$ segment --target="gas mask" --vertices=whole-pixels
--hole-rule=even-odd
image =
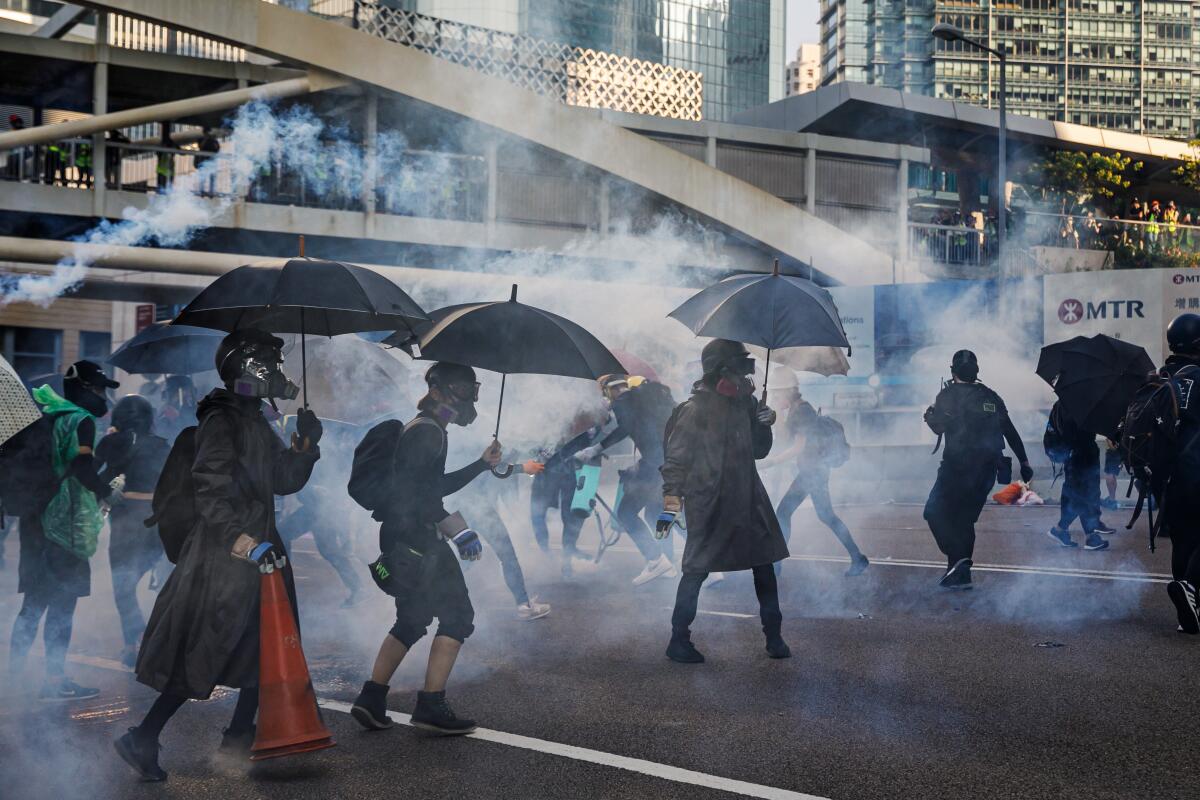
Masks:
[[[444,416],[444,420],[466,428],[477,419],[477,410],[475,405],[478,400],[480,383],[452,383],[439,387],[446,398],[442,405],[445,410],[440,412],[445,415],[447,411],[452,412],[448,417]]]
[[[752,376],[755,368],[755,360],[748,355],[738,355],[722,366],[716,386],[716,391],[723,396],[733,397],[754,395],[756,386]]]
[[[247,342],[226,357],[229,361],[236,360],[238,364],[236,374],[229,383],[231,389],[236,395],[262,399],[276,399],[293,400],[299,395],[299,388],[281,370],[283,359],[279,348],[258,342]]]

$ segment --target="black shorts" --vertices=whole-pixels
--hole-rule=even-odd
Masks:
[[[1106,449],[1103,470],[1105,474],[1115,476],[1119,475],[1122,469],[1122,460],[1120,450],[1115,448],[1110,449]]]
[[[390,631],[391,635],[407,647],[411,647],[424,636],[433,619],[438,618],[437,636],[445,636],[462,642],[474,632],[473,622],[474,612],[456,552],[445,541],[440,541],[425,551],[425,559],[431,559],[423,570],[418,585],[395,598],[396,621]]]

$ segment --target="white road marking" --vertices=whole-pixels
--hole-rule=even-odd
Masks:
[[[830,800],[818,796],[731,779],[645,760],[488,729],[480,728],[465,738],[477,739],[518,748],[634,772],[669,781],[719,790],[743,796],[773,800]],[[318,704],[323,708],[348,714],[352,705],[340,701],[320,699]],[[389,710],[388,717],[398,724],[411,725],[410,715]]]
[[[1023,565],[985,564],[976,563],[971,567],[974,571],[1024,574],[1097,579],[1101,580],[1126,581],[1159,584],[1169,583],[1172,579],[1170,575],[1159,573],[1129,572]],[[870,566],[885,565],[936,569],[943,572],[946,568],[944,562],[910,559],[878,558],[872,557]],[[807,555],[792,555],[788,560],[834,563],[849,563],[850,559],[846,557]]]
[[[706,615],[727,617],[745,619],[755,619],[759,616],[755,614],[750,614],[733,612],[698,609],[697,613]],[[668,611],[672,611],[673,607],[669,606],[665,606],[661,609]]]

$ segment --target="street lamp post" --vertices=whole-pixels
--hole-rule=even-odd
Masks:
[[[997,244],[997,261],[1003,266],[1002,257],[1006,235],[1006,204],[1005,200],[1006,178],[1006,57],[1003,51],[991,48],[979,41],[968,37],[958,28],[947,23],[936,23],[931,31],[933,37],[947,41],[961,41],[968,45],[996,56],[1000,63],[999,99],[998,158],[997,178],[998,184],[997,205],[998,209]]]

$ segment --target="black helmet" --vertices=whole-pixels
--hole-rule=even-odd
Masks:
[[[1170,351],[1174,353],[1200,354],[1200,315],[1192,313],[1185,313],[1174,318],[1167,327],[1167,341]]]
[[[149,433],[152,425],[154,412],[151,403],[143,397],[136,395],[129,395],[120,399],[114,406],[111,417],[113,426],[121,431],[129,431],[142,435]]]
[[[425,375],[426,384],[431,387],[448,388],[452,386],[475,385],[474,401],[478,399],[478,383],[473,367],[447,362],[437,362],[428,369]]]
[[[970,350],[963,349],[956,352],[952,358],[951,371],[952,375],[963,381],[969,382],[973,382],[978,378],[979,367],[976,355]]]
[[[703,347],[701,355],[701,363],[703,374],[707,376],[715,376],[725,370],[729,370],[739,375],[745,375],[752,374],[754,369],[754,361],[743,343],[725,339],[715,339]]]
[[[227,382],[240,377],[243,357],[258,350],[270,350],[281,351],[285,344],[283,340],[271,334],[256,328],[238,329],[224,337],[218,346],[215,356],[215,367],[221,379]],[[232,357],[239,353],[242,357]]]

